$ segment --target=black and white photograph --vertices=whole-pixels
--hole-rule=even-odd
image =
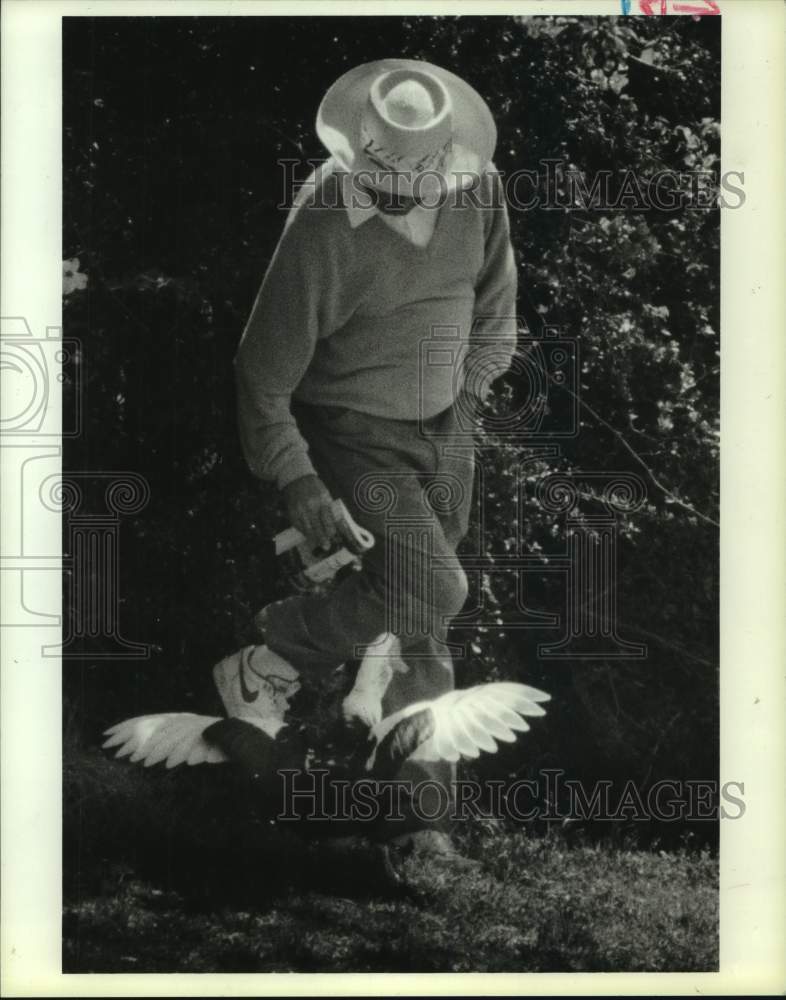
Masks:
[[[721,321],[721,227],[751,206],[750,174],[726,125],[727,4],[621,1],[596,14],[526,3],[495,13],[319,5],[318,13],[260,4],[259,14],[159,12],[62,11],[60,85],[62,317],[40,330],[9,297],[3,304],[4,467],[19,477],[18,546],[3,553],[9,618],[56,674],[62,737],[58,750],[60,972],[90,974],[720,973],[722,853],[747,819],[757,781],[721,752],[731,704],[721,689],[723,587],[734,570],[721,555],[722,454],[740,440],[721,432],[721,385],[729,333]],[[44,552],[27,509],[32,496],[43,518],[61,534],[61,552]],[[62,605],[49,607],[38,582],[56,577]],[[768,756],[780,739],[766,724],[760,731]],[[750,683],[745,706],[768,699]],[[46,382],[56,369],[56,408]]]

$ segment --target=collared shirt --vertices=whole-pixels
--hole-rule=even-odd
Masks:
[[[342,199],[347,212],[351,228],[355,229],[376,215],[380,216],[384,223],[415,245],[421,247],[427,246],[433,235],[438,215],[438,209],[415,205],[407,214],[397,215],[380,212],[362,193],[358,185],[353,183],[352,175],[344,173],[341,177],[342,187]]]

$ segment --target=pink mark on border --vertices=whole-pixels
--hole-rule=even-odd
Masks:
[[[717,0],[703,0],[699,2],[686,3],[673,0],[639,0],[639,8],[641,13],[647,15],[666,15],[670,13],[679,14],[689,14],[693,16],[720,15],[721,11]]]

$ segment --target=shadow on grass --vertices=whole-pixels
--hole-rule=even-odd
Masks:
[[[76,898],[100,892],[111,873],[126,869],[180,895],[190,907],[212,909],[219,905],[238,905],[275,896],[280,891],[304,888],[366,896],[374,889],[368,877],[377,864],[374,852],[341,851],[341,842],[329,837],[327,850],[319,850],[325,840],[303,836],[314,824],[276,824],[277,801],[250,801],[248,785],[232,768],[221,765],[167,771],[161,766],[145,769],[114,760],[95,750],[69,751],[64,772],[64,870],[66,894]]]
[[[413,860],[403,862],[404,872],[414,887],[427,874],[429,889],[416,900],[391,897],[382,890],[378,856],[373,850],[342,854],[326,840],[309,843],[249,808],[246,789],[229,766],[213,766],[167,772],[159,767],[146,770],[109,759],[96,750],[68,746],[65,757],[64,899],[63,958],[65,972],[421,971],[702,971],[717,968],[717,861],[707,853],[637,851],[598,844],[570,846],[561,835],[533,838],[522,832],[463,830],[464,851],[482,862],[475,872],[425,871]]]

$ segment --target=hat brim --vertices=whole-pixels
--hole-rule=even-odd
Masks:
[[[497,137],[495,124],[488,106],[477,91],[457,75],[425,61],[408,59],[384,59],[362,64],[347,72],[332,85],[321,102],[317,115],[316,130],[319,138],[342,169],[351,172],[361,169],[374,171],[378,169],[364,158],[360,142],[361,120],[372,82],[381,74],[398,69],[426,70],[438,78],[448,90],[452,99],[453,152],[441,171],[449,188],[461,182],[461,175],[482,170],[493,157]]]

